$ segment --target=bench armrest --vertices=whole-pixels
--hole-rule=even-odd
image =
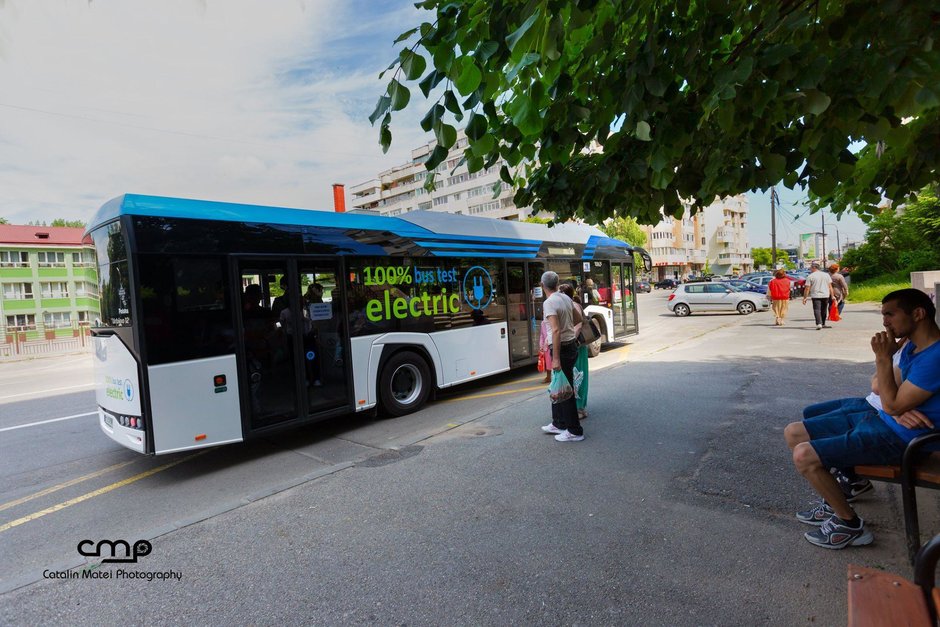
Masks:
[[[906,480],[913,481],[913,469],[924,447],[928,444],[935,442],[940,442],[940,432],[935,432],[916,437],[908,443],[902,458],[901,467],[901,479],[903,484]]]
[[[925,595],[929,598],[935,585],[935,573],[938,560],[940,560],[940,535],[937,535],[919,550],[916,555],[914,561],[914,582],[924,590]]]

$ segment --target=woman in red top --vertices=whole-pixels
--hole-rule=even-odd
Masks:
[[[789,303],[791,292],[791,282],[783,269],[777,269],[774,274],[775,278],[770,281],[768,285],[768,294],[772,302],[772,306],[775,316],[775,325],[782,326],[788,310]]]

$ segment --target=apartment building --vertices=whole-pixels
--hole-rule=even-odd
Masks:
[[[746,196],[743,194],[718,200],[706,207],[703,213],[706,227],[705,245],[710,274],[734,274],[752,272],[753,262],[747,231],[747,224],[749,208]]]
[[[666,278],[684,279],[690,275],[699,275],[703,273],[706,257],[704,227],[704,222],[701,212],[691,216],[687,207],[681,219],[665,216],[661,222],[652,226],[644,226],[647,238],[646,248],[650,254],[653,262],[652,278],[657,281]]]
[[[498,177],[502,163],[471,174],[465,165],[459,165],[468,140],[461,134],[447,158],[435,171],[436,190],[428,193],[424,188],[427,173],[424,164],[437,142],[431,142],[413,150],[411,162],[397,166],[383,172],[376,178],[350,187],[351,206],[356,209],[374,211],[387,216],[395,216],[415,210],[433,210],[465,215],[514,220],[525,219],[530,213],[529,208],[517,208],[512,200],[513,190]]]
[[[34,339],[76,335],[99,315],[97,269],[93,247],[82,245],[83,228],[12,225],[0,225],[0,324],[5,332],[0,334],[0,342],[5,343]]]
[[[691,275],[744,273],[753,270],[753,265],[747,233],[748,202],[744,194],[716,201],[695,215],[691,215],[688,206],[681,219],[665,216],[659,224],[644,227],[647,237],[647,248],[653,260],[653,280],[668,278],[684,279]]]

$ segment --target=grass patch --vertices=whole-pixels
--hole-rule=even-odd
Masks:
[[[862,302],[873,302],[880,303],[885,295],[893,291],[911,287],[909,272],[899,272],[872,278],[863,282],[851,284],[847,301],[855,303]]]

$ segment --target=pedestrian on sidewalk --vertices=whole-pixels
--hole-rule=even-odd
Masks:
[[[839,272],[840,268],[837,263],[833,263],[828,268],[829,273],[832,280],[833,295],[836,302],[838,312],[841,316],[849,291],[848,285],[843,275]]]
[[[812,271],[805,281],[803,303],[807,303],[808,298],[812,298],[813,311],[817,330],[830,327],[826,324],[830,300],[833,296],[832,279],[829,274],[821,271],[819,263],[815,262],[811,264]]]
[[[574,380],[570,383],[574,386],[579,421],[587,418],[587,412],[586,408],[589,384],[589,378],[588,349],[586,345],[579,342],[577,359],[573,370]],[[570,298],[575,308],[581,314],[582,322],[575,325],[575,335],[579,337],[584,318],[582,309],[576,298],[575,292],[571,284],[566,283],[559,285],[559,290]]]
[[[553,372],[563,372],[569,383],[574,381],[573,371],[578,352],[578,344],[574,326],[582,321],[580,314],[575,308],[571,299],[558,291],[559,283],[558,274],[552,271],[546,271],[540,279],[546,298],[543,304],[544,318],[549,322],[551,330],[549,348]],[[564,401],[552,403],[552,422],[542,427],[544,433],[554,434],[557,442],[576,442],[584,439],[583,430],[578,419],[576,399],[573,395]]]
[[[785,318],[787,314],[791,292],[791,282],[783,268],[775,270],[774,277],[768,284],[768,293],[771,299],[775,318],[775,325],[783,327]]]

